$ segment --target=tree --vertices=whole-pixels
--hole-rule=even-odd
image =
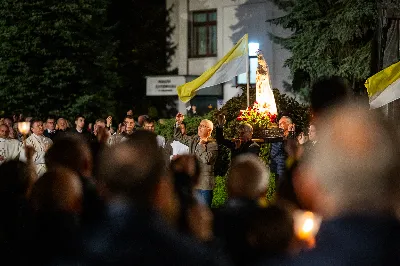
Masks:
[[[0,5],[0,96],[7,113],[25,111],[32,115],[44,115],[50,113],[69,116],[79,113],[83,113],[92,117],[104,116],[113,111],[113,90],[118,84],[118,78],[113,57],[115,48],[110,29],[106,27],[108,0],[90,0],[80,1],[70,0],[58,1],[38,0],[34,1],[16,0],[1,0]]]
[[[146,76],[166,74],[170,63],[169,59],[174,53],[175,47],[168,39],[174,28],[170,27],[168,15],[170,11],[165,9],[165,0],[142,1],[121,0],[117,1],[113,1],[109,13],[109,22],[111,25],[116,24],[114,35],[119,44],[116,54],[118,65],[118,71],[121,77],[122,81],[121,85],[116,94],[118,101],[117,111],[121,115],[133,107],[136,115],[144,114],[149,112],[149,106],[157,106],[158,112],[165,108],[166,104],[170,102],[169,97],[146,97]]]
[[[274,24],[290,30],[294,33],[286,38],[278,36],[272,36],[274,41],[290,51],[292,55],[285,63],[290,69],[293,78],[292,89],[307,98],[310,86],[317,79],[324,76],[339,76],[347,79],[352,86],[355,93],[360,94],[366,94],[363,85],[366,79],[370,75],[371,47],[374,36],[377,14],[377,5],[375,0],[329,0],[325,1],[313,0],[270,0],[287,13],[283,16],[269,21]]]

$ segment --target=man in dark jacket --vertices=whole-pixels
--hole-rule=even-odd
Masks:
[[[231,160],[237,156],[241,154],[252,153],[258,156],[260,151],[260,146],[256,142],[252,141],[253,127],[249,124],[243,124],[239,125],[238,130],[239,140],[238,138],[235,142],[224,138],[223,133],[223,126],[225,123],[225,118],[221,116],[218,119],[218,124],[216,128],[216,137],[218,145],[223,145],[231,150]]]
[[[271,143],[271,149],[270,153],[271,163],[270,165],[271,171],[277,175],[276,178],[278,180],[284,175],[286,168],[286,164],[287,154],[285,150],[286,139],[295,139],[295,126],[290,117],[286,116],[282,116],[282,117],[279,121],[279,128],[283,130],[283,141]]]

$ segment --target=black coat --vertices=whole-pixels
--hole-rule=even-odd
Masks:
[[[259,156],[260,150],[260,146],[256,143],[254,141],[250,140],[245,143],[242,143],[240,147],[237,150],[235,143],[232,141],[225,139],[223,135],[223,128],[221,127],[217,127],[216,130],[216,137],[218,145],[223,145],[230,149],[231,151],[231,159],[241,154],[250,153],[254,154],[258,156]]]
[[[139,209],[125,203],[109,205],[105,214],[98,225],[91,228],[84,237],[83,246],[83,256],[81,260],[82,265],[153,265],[202,265],[206,266],[221,265],[226,265],[224,258],[217,256],[205,247],[193,239],[187,238],[168,226],[157,213],[150,210]]]

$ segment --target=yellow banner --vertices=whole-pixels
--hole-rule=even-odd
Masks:
[[[400,78],[400,62],[398,62],[388,67],[369,78],[367,80],[365,83],[365,87],[367,88],[368,94],[370,101],[374,99],[389,86],[393,83]]]
[[[196,95],[196,91],[200,89],[223,83],[228,81],[234,77],[240,74],[245,73],[246,65],[246,57],[248,57],[248,33],[242,37],[232,49],[215,65],[206,71],[199,77],[189,82],[177,87],[178,96],[181,101],[186,103]]]

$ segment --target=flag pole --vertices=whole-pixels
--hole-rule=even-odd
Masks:
[[[250,106],[250,73],[249,56],[247,51],[246,60],[246,67],[247,83],[247,106]],[[248,43],[247,46],[248,47]],[[248,50],[248,48],[246,49]]]

